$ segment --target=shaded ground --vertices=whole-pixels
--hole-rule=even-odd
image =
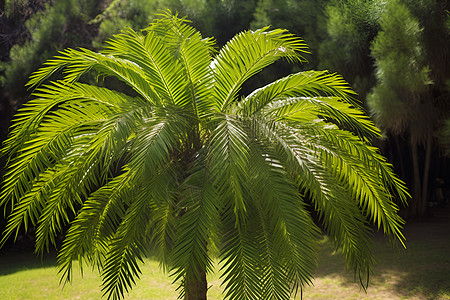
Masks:
[[[335,252],[330,243],[325,243],[321,256],[320,264],[313,287],[304,289],[303,299],[409,299],[413,300],[426,299],[450,299],[450,217],[427,222],[408,224],[404,232],[407,239],[407,250],[395,250],[382,235],[375,234],[373,249],[377,262],[366,294],[355,281],[353,273],[345,269],[345,263],[341,255]],[[56,261],[53,255],[47,256],[43,261],[36,259],[32,253],[1,253],[0,258],[0,299],[99,299],[101,295],[99,275],[87,269],[83,278],[75,271],[74,285],[66,287],[62,292],[58,284],[57,271],[55,267]],[[175,289],[167,275],[160,271],[156,262],[150,261],[143,268],[142,278],[127,299],[177,299]],[[218,274],[210,276],[208,282],[211,287],[208,294],[209,299],[222,299]]]
[[[376,263],[367,293],[363,291],[355,281],[353,273],[345,269],[345,264],[341,255],[334,253],[333,249],[328,243],[322,251],[320,264],[313,287],[306,290],[304,294],[304,299],[450,299],[450,222],[439,221],[408,224],[404,232],[407,239],[407,249],[395,250],[383,235],[376,235],[373,247]]]

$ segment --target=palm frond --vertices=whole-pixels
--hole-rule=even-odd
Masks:
[[[317,240],[318,231],[316,226],[307,212],[299,190],[286,171],[282,162],[277,159],[274,151],[272,142],[265,136],[261,136],[261,132],[257,122],[251,120],[253,136],[251,166],[249,167],[253,170],[255,196],[253,197],[264,207],[269,218],[278,218],[277,222],[281,225],[277,236],[273,239],[280,248],[278,251],[284,253],[282,260],[287,259],[285,265],[287,277],[287,282],[291,284],[294,291],[300,286],[311,283],[311,279],[317,263]],[[269,228],[278,228],[274,225]]]
[[[151,192],[151,196],[153,200],[151,204],[152,214],[152,219],[147,226],[146,234],[150,239],[150,244],[154,245],[153,250],[155,251],[154,255],[158,258],[160,265],[164,270],[168,270],[173,264],[173,259],[172,254],[178,227],[180,210],[182,210],[178,203],[179,175],[177,171],[176,165],[173,161],[160,172],[156,178],[153,178],[153,188]]]
[[[276,116],[281,121],[293,121],[299,123],[307,123],[316,122],[320,119],[323,119],[330,123],[337,124],[341,129],[350,130],[359,137],[368,141],[375,137],[380,136],[381,132],[374,124],[367,115],[361,108],[357,107],[341,98],[335,97],[294,97],[281,100],[274,101],[263,110],[264,114]]]
[[[101,176],[98,176],[103,170],[99,160],[85,160],[86,152],[82,151],[76,154],[77,159],[68,163],[73,165],[62,174],[62,178],[53,189],[39,218],[38,225],[36,229],[36,250],[41,253],[45,250],[48,251],[50,244],[56,245],[55,238],[65,225],[69,223],[71,217],[76,211],[75,206],[83,203],[83,199],[90,189],[101,184]],[[90,182],[87,178],[91,179]]]
[[[64,224],[68,223],[69,219],[68,211],[75,212],[74,204],[82,204],[84,199],[89,197],[90,192],[106,183],[108,179],[109,173],[114,165],[115,161],[121,157],[125,144],[125,140],[119,140],[124,135],[119,126],[114,128],[116,130],[109,130],[109,134],[101,134],[90,136],[83,133],[80,138],[76,137],[74,146],[68,149],[68,153],[64,158],[65,163],[71,165],[64,174],[61,175],[63,179],[59,183],[51,192],[51,196],[41,214],[36,233],[37,238],[36,243],[36,248],[40,251],[48,247],[50,242],[54,244],[54,237]],[[102,150],[107,147],[107,151]],[[108,157],[103,157],[106,153]],[[81,143],[81,146],[76,143]]]
[[[73,142],[75,136],[80,135],[94,133],[105,117],[104,113],[96,106],[84,104],[86,109],[81,111],[77,105],[65,104],[67,105],[60,105],[60,109],[45,118],[38,131],[36,132],[31,128],[30,139],[22,140],[15,140],[14,142],[22,144],[20,151],[9,163],[1,195],[3,203],[10,201],[12,205],[30,190],[32,181],[40,174],[56,162],[60,161],[67,153],[70,146]]]
[[[166,180],[172,178],[173,174],[172,164],[171,162],[160,168],[150,170],[143,165],[141,170],[134,171],[130,183],[126,182],[126,188],[125,193],[117,195],[122,199],[116,200],[125,203],[129,203],[121,221],[110,240],[108,251],[106,255],[102,273],[104,294],[109,298],[118,299],[123,298],[124,294],[135,284],[135,278],[139,278],[140,271],[137,259],[142,262],[141,256],[148,255],[148,247],[153,240],[154,242],[155,232],[151,232],[152,223],[155,219],[155,215],[160,209],[172,204],[171,199],[155,192],[155,188],[163,185]],[[148,180],[144,183],[140,178],[139,173],[145,173]],[[164,235],[175,228],[172,228],[166,231],[156,233]]]
[[[130,168],[135,169],[145,167],[154,170],[166,165],[171,160],[170,153],[179,148],[180,140],[180,134],[183,133],[188,126],[188,120],[180,113],[170,113],[178,110],[173,110],[169,107],[156,111],[152,118],[146,118],[144,123],[130,142]],[[146,178],[140,178],[143,180]]]
[[[258,145],[252,147],[252,152],[257,154],[252,156],[251,163],[254,169],[254,183],[255,201],[259,201],[261,206],[263,207],[268,218],[272,219],[276,218],[268,228],[278,229],[277,233],[272,239],[274,244],[278,247],[277,252],[284,253],[283,258],[278,258],[282,261],[286,260],[284,264],[286,275],[286,282],[292,285],[294,291],[300,285],[311,284],[311,280],[317,264],[317,241],[318,231],[316,226],[306,211],[298,189],[294,185],[290,180],[281,162],[277,160],[272,152],[270,143],[264,138],[260,138]]]
[[[246,97],[242,104],[243,113],[247,115],[255,114],[273,101],[286,98],[295,97],[314,97],[327,96],[338,97],[358,108],[357,103],[350,97],[356,94],[347,82],[339,75],[330,73],[326,71],[304,71],[284,77],[256,90]]]
[[[214,95],[217,109],[223,112],[225,112],[229,105],[234,102],[239,91],[243,83],[248,79],[269,65],[282,58],[285,58],[292,61],[305,61],[301,54],[306,52],[307,47],[303,40],[289,33],[285,30],[276,29],[268,32],[267,27],[259,30],[242,32],[229,41],[219,52],[211,64],[214,74]]]
[[[324,165],[333,172],[334,176],[340,180],[350,193],[353,198],[358,200],[360,206],[370,220],[378,226],[378,228],[383,227],[384,233],[395,237],[399,242],[404,243],[404,237],[400,230],[404,222],[397,214],[398,208],[391,198],[391,193],[397,195],[399,200],[406,203],[406,195],[408,195],[404,184],[393,172],[392,167],[386,164],[385,160],[381,155],[377,153],[376,149],[367,145],[351,134],[347,132],[327,127],[311,126],[308,131],[314,131],[314,135],[309,138],[317,138],[311,145],[320,155]]]
[[[143,263],[142,257],[148,253],[147,248],[148,239],[145,235],[147,225],[152,215],[148,191],[152,184],[151,182],[144,186],[140,186],[141,191],[132,197],[132,202],[127,209],[123,218],[111,240],[105,260],[102,273],[103,283],[103,295],[108,296],[108,299],[119,299],[123,298],[125,292],[129,291],[135,283],[135,278],[139,279],[140,272],[139,262]]]
[[[162,103],[180,105],[184,103],[189,102],[187,84],[184,78],[183,66],[176,60],[173,57],[156,33],[148,30],[145,36],[129,28],[125,28],[121,34],[115,35],[113,39],[109,41],[104,53],[113,57],[117,60],[122,60],[128,62],[133,62],[135,68],[141,72],[141,78],[145,79],[146,83],[157,96],[156,100]],[[146,95],[153,95],[147,92]]]
[[[31,75],[27,85],[31,87],[37,87],[52,74],[58,70],[63,69],[65,74],[64,83],[71,83],[75,82],[83,75],[92,70],[95,70],[104,76],[113,76],[124,82],[131,87],[143,98],[153,104],[161,100],[159,95],[155,92],[149,81],[146,71],[141,68],[134,62],[109,55],[99,53],[86,49],[68,49],[60,52],[61,55],[57,56],[53,59],[48,61],[37,71]]]
[[[206,85],[202,82],[212,82],[212,75],[210,71],[209,65],[212,59],[211,56],[213,49],[214,42],[208,38],[204,39],[199,32],[189,25],[185,19],[180,19],[176,16],[171,15],[170,11],[162,14],[161,18],[152,23],[145,31],[154,32],[163,42],[166,48],[170,49],[174,56],[182,65],[188,83],[190,94],[189,98],[195,114],[199,116],[208,116],[211,112],[212,105],[211,100],[208,96],[211,89],[211,85]]]
[[[249,215],[249,223],[238,223],[232,206],[224,207],[225,211],[222,217],[224,237],[222,237],[221,258],[220,263],[221,265],[222,279],[224,283],[224,298],[249,300],[254,299],[261,299],[263,291],[261,281],[262,276],[260,252],[259,245],[254,239],[260,235],[258,229],[252,221],[254,216]],[[253,211],[249,209],[249,212]]]
[[[102,266],[106,253],[106,246],[109,240],[113,235],[118,224],[125,214],[125,203],[124,199],[129,199],[132,194],[134,173],[128,168],[124,168],[123,173],[110,180],[108,183],[92,193],[83,205],[77,216],[70,226],[58,257],[59,273],[61,277],[61,282],[70,282],[72,277],[72,261],[79,260],[81,267],[85,257],[99,268]]]
[[[142,255],[145,250],[143,246],[139,244],[138,239],[133,239],[133,242],[129,242],[122,239],[124,238],[120,236],[112,242],[110,246],[111,248],[109,254],[106,258],[107,263],[104,266],[102,275],[103,279],[103,286],[102,290],[104,296],[108,296],[108,299],[123,299],[124,295],[135,285],[135,278],[139,279],[141,272],[139,267],[139,263],[143,263]]]
[[[339,181],[332,173],[323,168],[320,162],[320,156],[309,148],[305,143],[300,144],[297,139],[300,137],[291,132],[287,126],[259,121],[258,126],[262,134],[268,137],[275,148],[276,154],[285,164],[286,168],[300,188],[308,192],[329,233],[338,246],[343,246],[349,265],[364,274],[369,270],[373,261],[369,246],[370,242],[369,229],[364,216],[358,207],[358,203],[354,201]]]
[[[60,85],[54,88],[66,97],[67,102],[58,105],[58,109],[44,116],[40,124],[39,131],[31,135],[35,137],[25,143],[26,148],[22,148],[21,152],[10,162],[9,168],[2,192],[3,202],[10,201],[12,206],[19,198],[19,207],[13,210],[13,216],[9,224],[19,227],[22,221],[27,228],[28,217],[35,224],[42,211],[44,195],[49,195],[57,190],[61,192],[55,183],[56,175],[49,178],[45,173],[56,173],[60,177],[69,175],[61,173],[61,169],[66,172],[71,159],[75,158],[74,153],[82,154],[82,164],[78,163],[79,171],[70,173],[73,179],[71,182],[64,181],[67,185],[71,184],[69,188],[86,195],[91,188],[99,185],[99,180],[104,181],[112,163],[121,153],[125,142],[132,128],[137,126],[130,120],[128,115],[134,112],[135,106],[123,95],[100,88],[78,84],[75,91],[65,85]],[[129,112],[118,115],[108,116],[107,113],[114,113],[118,108],[112,110],[112,106],[119,106],[123,109],[127,106],[122,103],[127,103]],[[62,159],[66,160],[63,167],[52,168],[53,165]],[[88,147],[76,150],[80,141],[82,145],[88,141]],[[32,115],[41,114],[39,110]],[[4,237],[11,235],[10,231]],[[42,178],[48,181],[43,183]],[[85,109],[80,111],[81,106]]]
[[[233,209],[236,216],[236,222],[244,222],[246,211],[245,201],[246,197],[245,184],[247,176],[246,168],[248,161],[248,154],[247,135],[241,123],[231,115],[223,115],[218,118],[217,126],[211,135],[208,156],[211,171],[211,175],[214,179],[214,183],[218,188],[218,194],[224,203],[231,201],[233,202]]]
[[[124,94],[104,88],[78,83],[69,84],[62,82],[55,82],[38,88],[32,95],[38,98],[29,101],[18,111],[13,120],[9,137],[4,143],[2,154],[13,157],[19,149],[24,147],[25,143],[29,141],[36,133],[37,129],[48,116],[54,114],[54,111],[68,105],[83,107],[89,105],[88,113],[92,113],[95,108],[100,113],[109,115],[118,112],[121,108],[129,110],[137,106],[143,107],[150,106],[138,98],[132,98]],[[65,121],[60,124],[66,124]]]
[[[341,187],[341,183],[337,180],[328,172],[321,170],[320,165],[309,161],[307,164],[309,174],[305,174],[301,177],[310,179],[307,182],[303,181],[304,187],[308,186],[307,190],[311,193],[311,198],[328,233],[337,247],[341,247],[346,259],[348,267],[354,269],[356,274],[358,274],[363,288],[366,288],[369,280],[368,275],[371,271],[374,260],[370,247],[371,243],[370,235],[371,231],[364,216],[354,201],[344,188]]]
[[[49,169],[39,175],[39,180],[35,180],[32,184],[32,187],[30,191],[22,196],[18,201],[7,220],[7,224],[0,242],[1,245],[6,242],[8,238],[14,234],[14,239],[16,239],[23,224],[25,233],[31,225],[36,226],[40,215],[48,200],[49,194],[55,187],[61,179],[61,175],[65,173],[68,166],[67,164],[64,168],[56,168],[57,172],[53,169]]]

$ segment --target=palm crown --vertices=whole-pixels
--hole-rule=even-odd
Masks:
[[[170,269],[174,280],[180,282],[180,295],[190,299],[206,298],[206,273],[212,270],[213,253],[219,253],[226,298],[233,299],[288,299],[292,292],[311,281],[316,265],[320,231],[310,214],[317,211],[318,219],[337,247],[341,247],[349,265],[364,279],[373,261],[370,249],[370,223],[374,223],[395,240],[402,242],[401,221],[391,195],[405,202],[406,192],[403,184],[393,173],[391,167],[368,141],[380,133],[352,98],[353,92],[340,76],[321,71],[312,71],[296,73],[262,87],[245,97],[240,95],[240,89],[246,80],[279,59],[301,62],[307,47],[303,41],[285,30],[267,28],[239,33],[215,54],[212,39],[205,39],[184,20],[166,13],[141,32],[126,29],[112,39],[101,54],[84,49],[63,51],[30,77],[29,86],[36,86],[33,98],[16,115],[9,137],[4,143],[3,154],[10,157],[1,195],[3,204],[12,207],[3,241],[23,228],[36,227],[36,249],[40,253],[53,244],[58,233],[68,229],[57,259],[62,280],[70,280],[73,261],[88,262],[101,270],[104,294],[112,298],[121,298],[139,276],[142,257],[154,255]],[[129,91],[123,92],[81,82],[80,77],[92,70],[100,76],[113,76],[127,85]],[[61,69],[65,77],[41,86],[43,81]]]

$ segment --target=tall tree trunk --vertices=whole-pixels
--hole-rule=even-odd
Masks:
[[[425,215],[426,211],[426,207],[428,192],[428,188],[429,174],[431,157],[432,143],[432,138],[431,134],[430,134],[427,139],[426,149],[426,153],[424,165],[423,177],[422,192],[421,201],[419,209],[419,213],[421,216]]]
[[[204,270],[200,270],[199,275],[201,276],[195,276],[195,274],[187,274],[187,276],[185,284],[186,284],[185,289],[185,300],[206,300],[207,298],[207,285],[206,274]]]
[[[398,135],[394,135],[393,137],[395,144],[397,152],[397,156],[398,158],[397,160],[393,159],[392,161],[397,161],[400,168],[400,174],[402,179],[405,180],[406,180],[406,174],[404,164],[405,159],[404,158],[402,153],[402,149],[399,141],[399,137]]]
[[[421,205],[421,187],[420,172],[419,163],[418,146],[419,145],[416,144],[412,145],[412,152],[413,174],[413,196],[412,203],[410,211],[411,211],[411,217],[415,217],[419,216],[419,208]]]

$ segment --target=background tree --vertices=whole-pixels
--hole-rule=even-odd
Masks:
[[[27,96],[26,89],[23,88],[28,80],[28,76],[46,60],[55,55],[58,51],[67,47],[79,46],[92,48],[91,42],[96,33],[96,28],[88,23],[100,11],[96,1],[80,1],[70,0],[68,1],[55,1],[51,5],[44,1],[40,1],[40,6],[33,15],[26,19],[25,23],[26,29],[21,33],[29,35],[29,38],[22,39],[20,43],[15,44],[10,50],[9,57],[11,63],[3,64],[4,71],[4,75],[1,79],[2,86],[4,90],[12,96],[9,98],[16,102],[16,108]],[[13,14],[18,1],[11,1],[11,14]]]
[[[402,222],[390,192],[405,202],[406,194],[404,185],[393,173],[390,166],[368,141],[380,133],[352,97],[353,92],[340,76],[321,71],[307,71],[289,75],[242,97],[238,94],[245,81],[279,59],[302,62],[306,46],[302,40],[284,30],[245,31],[235,36],[212,58],[213,44],[179,18],[168,15],[155,21],[143,33],[127,28],[112,39],[101,53],[84,49],[63,51],[32,75],[29,85],[35,87],[61,69],[65,78],[36,87],[33,98],[18,112],[3,150],[10,158],[2,192],[2,203],[13,210],[2,242],[24,227],[37,226],[36,251],[43,252],[56,242],[55,235],[69,225],[58,259],[62,281],[70,280],[73,261],[87,262],[101,269],[104,295],[120,299],[139,276],[139,262],[153,248],[162,263],[171,268],[174,279],[180,282],[180,292],[187,299],[206,299],[206,273],[212,270],[211,248],[217,247],[220,254],[226,299],[289,299],[291,293],[311,281],[316,266],[319,228],[313,221],[307,207],[316,210],[323,226],[337,247],[342,247],[349,267],[354,268],[361,281],[368,278],[373,260],[370,250],[370,223],[375,224],[394,240],[403,242]],[[81,81],[88,72],[97,72],[100,77],[113,76],[130,87],[128,94]]]
[[[11,48],[17,44],[23,44],[29,37],[29,32],[24,23],[38,11],[44,9],[46,1],[42,0],[43,1],[10,1],[1,3],[0,14],[0,100],[0,117],[1,121],[0,126],[0,139],[3,140],[6,136],[9,125],[9,122],[17,106],[15,101],[12,100],[9,94],[5,89],[5,86],[1,82],[1,78],[4,78],[5,74],[5,69],[11,60],[10,55]]]
[[[426,139],[427,147],[432,147],[427,137],[432,137],[432,118],[433,114],[431,103],[422,96],[431,81],[428,76],[429,70],[425,63],[422,40],[422,28],[406,6],[398,1],[391,1],[385,6],[385,11],[381,18],[381,31],[375,39],[372,48],[373,55],[376,60],[378,83],[368,98],[368,103],[375,118],[380,126],[394,136],[402,134],[406,135],[411,146],[413,177],[413,215],[422,215],[425,208],[425,199],[422,199],[422,186],[419,162],[418,146]],[[403,152],[396,158],[401,162],[403,159]],[[431,154],[428,148],[427,157]]]
[[[402,177],[408,180],[413,188],[413,201],[409,210],[410,217],[426,215],[431,158],[434,142],[434,134],[447,110],[444,95],[439,78],[444,75],[438,70],[431,70],[428,64],[437,59],[441,61],[442,55],[435,56],[436,50],[428,51],[426,46],[432,37],[424,38],[423,29],[418,19],[413,16],[407,5],[399,1],[389,1],[385,6],[380,22],[381,30],[373,42],[372,53],[376,61],[376,73],[378,83],[368,97],[368,103],[377,122],[394,139],[397,150],[396,160],[401,167]],[[441,37],[448,40],[448,32]],[[437,79],[436,86],[430,77]],[[406,156],[411,148],[410,157]],[[402,140],[408,141],[403,145]],[[427,18],[423,19],[431,18],[431,14]]]
[[[147,26],[152,20],[155,14],[160,9],[164,6],[165,1],[145,0],[139,1],[117,0],[113,0],[100,14],[96,16],[92,23],[97,23],[99,26],[98,35],[94,38],[93,45],[96,49],[101,49],[105,41],[111,38],[115,34],[125,27],[129,27],[136,30]]]
[[[373,0],[353,0],[349,1],[335,0],[329,3],[325,10],[327,36],[321,44],[318,52],[320,59],[320,63],[319,67],[336,71],[343,75],[345,79],[349,81],[358,94],[360,99],[365,99],[367,94],[375,84],[374,62],[371,53],[371,44],[380,29],[379,19],[381,14],[382,6],[379,1]]]
[[[257,0],[242,1],[232,0],[191,0],[187,1],[175,0],[168,0],[168,7],[177,11],[182,15],[186,15],[193,23],[195,27],[208,36],[214,36],[217,46],[221,47],[231,39],[235,35],[240,32],[248,29],[253,19],[253,14]]]
[[[319,45],[323,41],[326,29],[324,25],[326,24],[325,9],[328,1],[320,1],[304,0],[300,1],[284,0],[268,1],[270,0],[259,0],[254,10],[254,18],[251,24],[251,28],[261,28],[270,25],[279,28],[286,28],[291,32],[303,38],[308,44],[311,53],[304,56],[308,58],[308,66],[314,68],[318,68],[318,61]]]

